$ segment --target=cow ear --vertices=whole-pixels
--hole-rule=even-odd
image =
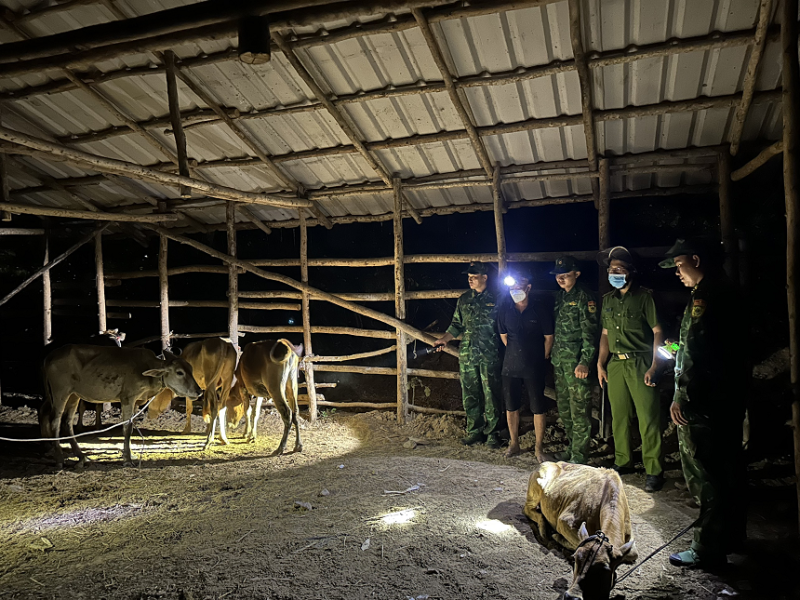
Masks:
[[[616,564],[624,563],[627,564],[634,564],[638,558],[638,552],[635,544],[635,540],[631,539],[630,541],[615,549],[613,559]]]
[[[303,357],[304,347],[303,342],[293,348],[298,357]]]
[[[583,522],[578,532],[579,541],[581,541],[585,540],[589,536],[586,525],[586,522]]]
[[[158,368],[154,369],[150,369],[142,373],[143,376],[152,377],[159,377],[163,376],[166,372],[166,370],[162,368]]]

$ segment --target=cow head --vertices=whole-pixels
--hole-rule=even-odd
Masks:
[[[165,361],[162,367],[145,371],[143,375],[150,377],[157,377],[161,378],[165,387],[173,391],[176,396],[196,399],[202,394],[202,390],[193,377],[191,364],[166,350],[164,352]]]
[[[633,539],[617,548],[610,544],[607,537],[601,532],[589,536],[585,521],[579,530],[578,534],[581,541],[573,555],[574,566],[572,583],[564,595],[564,600],[608,600],[615,578],[615,572],[618,566],[623,563],[635,563],[638,557],[635,544]]]

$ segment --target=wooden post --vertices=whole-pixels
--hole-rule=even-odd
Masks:
[[[238,289],[238,273],[235,265],[229,265],[228,270],[228,325],[229,337],[236,348],[239,349],[238,338],[238,312],[239,308]],[[237,241],[235,225],[236,219],[236,204],[229,200],[226,204],[227,250],[230,256],[235,258],[237,255]]]
[[[609,217],[610,217],[610,185],[609,162],[606,158],[599,159],[599,172],[598,219],[598,237],[599,249],[602,250],[610,247]],[[601,268],[599,272],[598,283],[598,292],[600,296],[607,292],[609,288],[608,280],[605,272]]]
[[[395,317],[400,320],[405,320],[406,312],[404,270],[403,227],[402,223],[403,199],[400,179],[396,177],[393,179],[394,197],[393,230],[394,242],[394,272],[395,294]],[[404,424],[408,417],[408,373],[407,342],[406,335],[401,329],[396,329],[397,346],[396,351],[397,373],[397,416],[399,424]]]
[[[797,22],[798,0],[784,0],[782,5],[781,26],[782,64],[783,156],[783,164],[787,229],[787,293],[790,334],[790,377],[793,395],[792,416],[795,456],[795,469],[797,477],[798,508],[800,511],[800,323],[798,319],[798,292],[797,288],[800,268],[798,238],[800,203],[800,130],[800,67],[798,63],[798,26]]]
[[[722,242],[726,257],[725,262],[725,270],[731,281],[739,281],[738,249],[738,242],[735,230],[731,201],[731,181],[730,154],[728,149],[723,149],[718,156],[718,174],[719,184],[718,189],[720,209],[720,218]]]
[[[301,210],[299,214],[300,222],[300,260],[301,282],[308,283],[308,231],[305,212]],[[311,332],[310,307],[310,297],[308,293],[303,292],[301,298],[302,321],[305,350],[305,355],[313,355]],[[309,419],[312,423],[317,420],[317,397],[314,376],[314,366],[311,362],[307,362],[305,368],[305,378],[307,386],[309,403]]]
[[[168,238],[162,234],[159,237],[158,271],[159,281],[160,326],[162,351],[170,347],[169,303],[168,282]],[[160,202],[159,207],[162,207]]]
[[[503,213],[504,204],[500,182],[500,176],[499,165],[496,165],[493,172],[492,182],[493,200],[494,204],[493,206],[497,241],[498,273],[499,278],[506,271],[507,265],[507,256],[504,232]]]
[[[42,274],[43,290],[43,342],[45,346],[50,343],[52,339],[52,290],[49,270]],[[49,248],[50,236],[48,227],[45,234],[44,241],[44,253],[43,264],[46,265],[49,263]]]
[[[95,234],[95,254],[96,276],[99,328],[101,332],[107,330],[106,310],[105,289],[102,242],[102,232]]]
[[[190,176],[188,164],[186,137],[183,128],[181,117],[177,83],[175,62],[176,58],[173,51],[169,50],[164,53],[167,81],[167,86],[169,110],[171,126],[175,140],[178,160],[179,170],[180,175],[186,177]],[[181,184],[180,189],[180,197],[187,198],[191,197],[191,189]]]

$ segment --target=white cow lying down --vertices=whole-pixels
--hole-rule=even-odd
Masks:
[[[638,557],[631,531],[630,510],[623,485],[616,471],[562,462],[544,462],[531,474],[524,512],[535,523],[542,539],[552,539],[566,548],[574,551],[573,581],[564,596],[565,600],[574,599],[585,600],[608,599],[615,577],[614,572],[621,563],[635,563]],[[549,535],[552,528],[558,535]]]

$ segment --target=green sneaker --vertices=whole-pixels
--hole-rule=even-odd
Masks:
[[[470,446],[482,443],[487,439],[482,433],[474,433],[468,435],[460,440],[463,445]]]
[[[672,565],[681,567],[698,568],[696,567],[705,568],[718,567],[725,564],[727,560],[725,556],[713,557],[707,557],[701,558],[692,548],[682,552],[671,554],[669,560]]]

